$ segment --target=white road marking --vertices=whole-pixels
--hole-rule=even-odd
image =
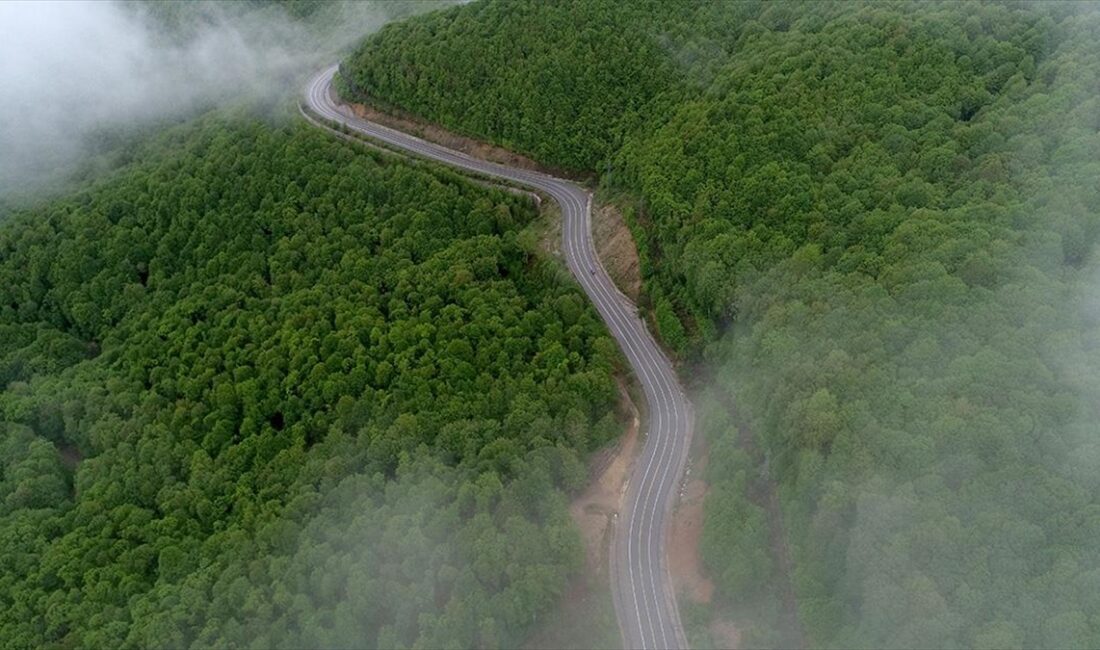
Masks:
[[[624,610],[617,598],[616,605],[626,647],[679,648],[685,643],[675,596],[665,566],[666,523],[684,467],[694,419],[685,394],[670,363],[648,331],[634,304],[612,283],[596,253],[591,235],[591,194],[571,182],[534,171],[517,169],[481,160],[381,125],[354,117],[332,101],[329,84],[338,67],[333,66],[315,76],[308,85],[306,97],[311,110],[326,119],[348,127],[384,143],[422,157],[481,174],[517,182],[547,193],[562,207],[564,251],[567,265],[599,312],[639,378],[650,406],[651,420],[641,463],[635,466],[628,488],[628,531],[624,547],[611,555],[616,565],[626,560],[626,583],[611,586],[631,599],[632,608]],[[621,583],[624,571],[612,572]]]

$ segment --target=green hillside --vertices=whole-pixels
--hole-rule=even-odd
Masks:
[[[1100,13],[1084,5],[944,3],[692,3],[485,1],[389,26],[365,42],[342,66],[346,94],[387,107],[395,107],[536,156],[549,165],[599,172],[602,186],[623,194],[643,256],[647,292],[664,341],[715,379],[699,388],[712,455],[703,554],[720,590],[715,612],[743,624],[749,645],[780,644],[775,574],[760,509],[747,494],[764,465],[735,449],[737,436],[720,404],[735,402],[767,458],[766,472],[778,482],[798,615],[811,644],[838,647],[1095,647],[1100,645],[1100,472],[1095,244],[1100,222]]]
[[[385,28],[362,44],[342,66],[343,80],[354,95],[409,111],[462,132],[483,137],[556,166],[574,170],[591,170],[620,146],[624,130],[653,97],[674,83],[676,71],[656,40],[635,36],[626,28],[637,25],[652,27],[674,14],[682,14],[689,5],[649,0],[619,3],[581,1],[567,4],[523,0],[499,3],[480,2]]]
[[[567,581],[583,563],[581,543],[565,511],[565,492],[584,484],[583,455],[616,435],[614,367],[619,358],[594,311],[557,266],[538,257],[524,228],[535,216],[528,200],[476,186],[448,174],[381,160],[305,125],[275,127],[237,114],[209,116],[143,144],[130,164],[65,199],[13,214],[0,228],[0,546],[0,636],[3,647],[484,647],[515,644],[540,614],[555,605]]]

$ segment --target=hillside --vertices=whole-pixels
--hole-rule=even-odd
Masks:
[[[540,614],[556,604],[569,578],[582,564],[582,546],[565,509],[565,494],[584,483],[584,454],[616,435],[614,369],[620,359],[594,311],[554,264],[539,258],[526,227],[536,215],[526,199],[476,186],[445,173],[384,161],[303,125],[276,127],[239,113],[220,113],[171,130],[138,146],[129,163],[69,197],[13,213],[0,227],[0,545],[0,635],[6,647],[485,647],[515,644]]]
[[[383,29],[354,52],[341,68],[350,95],[408,111],[461,132],[480,136],[548,164],[574,170],[592,170],[621,144],[622,130],[655,95],[673,83],[676,71],[653,39],[635,39],[625,28],[634,25],[653,27],[685,5],[648,0],[627,3],[577,2],[568,5],[526,1],[511,3],[473,3],[456,11],[438,12],[426,20],[405,21],[399,28]]]
[[[666,343],[714,379],[696,387],[707,403],[702,426],[712,446],[702,551],[720,591],[713,616],[734,616],[751,645],[780,644],[774,563],[751,485],[764,470],[777,481],[799,618],[812,644],[837,647],[1092,647],[1100,645],[1100,447],[1095,428],[1100,366],[1096,314],[1096,239],[1100,231],[1100,99],[1100,13],[1076,5],[683,3],[479,2],[388,27],[366,41],[341,67],[348,97],[408,112],[571,170],[598,172],[602,186],[627,195],[655,320]],[[725,406],[732,401],[762,450],[761,458],[745,457]]]

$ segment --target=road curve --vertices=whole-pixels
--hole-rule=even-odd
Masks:
[[[509,167],[477,159],[393,129],[357,117],[335,100],[331,82],[339,67],[335,65],[311,77],[306,89],[305,104],[314,114],[404,152],[485,176],[502,179],[546,193],[560,205],[563,219],[563,252],[568,266],[618,342],[644,390],[648,406],[649,420],[645,446],[631,474],[624,509],[616,522],[610,556],[612,590],[625,648],[660,649],[685,648],[686,643],[666,560],[666,540],[693,427],[693,412],[672,366],[647,329],[634,304],[615,287],[596,255],[591,234],[591,194],[572,182],[534,171]]]

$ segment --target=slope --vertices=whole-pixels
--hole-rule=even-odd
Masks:
[[[556,598],[582,562],[580,543],[567,515],[565,493],[584,482],[583,454],[616,434],[614,367],[621,361],[595,313],[576,289],[561,283],[556,265],[539,258],[522,229],[535,215],[527,200],[469,184],[453,176],[384,162],[305,127],[275,127],[238,114],[214,114],[148,142],[130,164],[71,197],[17,213],[0,228],[0,486],[0,635],[10,647],[74,646],[457,647],[512,645]]]
[[[674,3],[672,10],[630,2],[485,2],[391,26],[363,44],[345,66],[349,92],[383,106],[393,106],[543,158],[547,163],[597,172],[604,185],[632,193],[648,294],[664,341],[709,369],[719,396],[702,418],[714,444],[703,552],[723,596],[719,607],[757,624],[747,640],[753,645],[782,643],[781,630],[770,629],[774,563],[745,561],[768,543],[747,492],[760,471],[777,478],[795,569],[799,616],[813,644],[844,647],[917,646],[1053,647],[1100,644],[1097,526],[1100,507],[1095,387],[1100,376],[1094,312],[1095,243],[1100,226],[1098,106],[1094,91],[1100,69],[1098,12],[1071,5]],[[720,406],[731,397],[753,428],[766,463],[736,454],[737,433]],[[588,112],[603,97],[610,110]]]

